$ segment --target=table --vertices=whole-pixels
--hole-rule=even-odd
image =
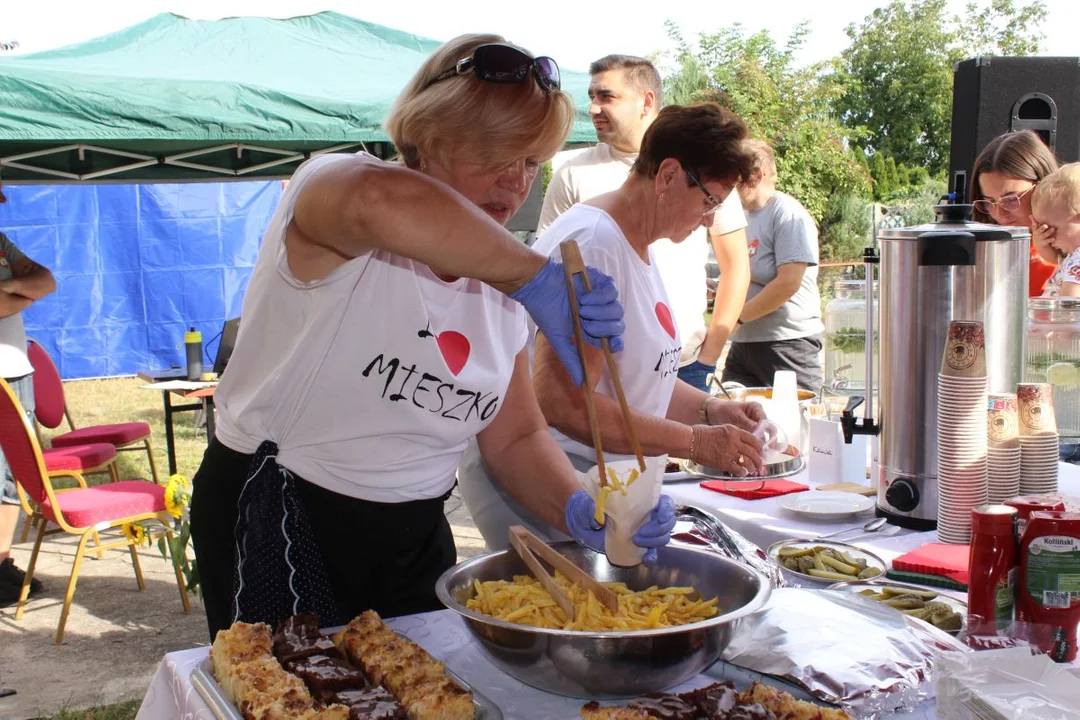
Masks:
[[[148,383],[143,389],[160,390],[162,394],[164,405],[164,419],[169,475],[175,474],[177,470],[173,421],[173,414],[177,412],[195,411],[200,409],[205,411],[208,443],[214,436],[215,431],[214,408],[214,393],[218,382],[194,382],[183,380],[174,380],[158,381],[152,374],[140,371],[137,376]],[[185,404],[173,405],[171,399],[174,394],[185,399],[194,399],[200,401]]]
[[[532,688],[504,674],[488,661],[458,615],[447,610],[386,620],[388,625],[412,639],[500,707],[506,720],[570,720],[580,717],[581,700],[561,697]],[[782,511],[774,498],[748,501],[700,488],[697,481],[666,483],[664,490],[679,503],[694,505],[711,512],[732,529],[762,547],[792,536],[808,537],[858,525],[865,521],[818,522],[806,521]],[[189,720],[212,720],[212,714],[190,682],[190,671],[207,656],[208,648],[202,647],[167,654],[159,665],[137,716],[138,720],[164,720],[169,717]],[[936,542],[936,533],[894,528],[888,532],[843,539],[873,552],[888,561],[927,542]],[[680,691],[727,679],[741,687],[762,676],[719,660],[700,676],[674,690]],[[1060,464],[1059,486],[1063,494],[1080,496],[1080,467]],[[934,701],[926,701],[912,711],[890,714],[889,720],[932,720],[937,717]],[[804,473],[791,479],[812,485]],[[788,692],[801,693],[785,686]]]
[[[748,501],[702,488],[696,479],[684,482],[665,482],[664,489],[678,504],[691,505],[713,513],[730,528],[763,549],[777,541],[794,537],[811,538],[846,528],[858,527],[872,516],[868,513],[854,520],[828,521],[807,520],[779,508],[777,497]],[[937,542],[936,531],[915,531],[887,525],[887,529],[874,534],[849,534],[836,539],[873,551],[887,562],[928,542]],[[1059,462],[1059,489],[1061,493],[1080,498],[1080,466]],[[808,479],[808,474],[805,470],[787,479],[813,487],[818,484]]]
[[[450,610],[387,619],[388,626],[418,643],[501,709],[505,720],[578,720],[583,700],[558,696],[532,688],[503,673],[487,660],[459,617]],[[209,649],[202,647],[167,654],[157,670],[137,715],[137,720],[165,720],[169,718],[182,718],[186,720],[213,720],[214,716],[190,682],[191,670],[207,656]],[[719,660],[703,674],[673,690],[680,692],[723,680],[733,680],[739,688],[763,677]],[[890,720],[933,720],[936,716],[933,701],[927,701],[914,711],[890,715]]]

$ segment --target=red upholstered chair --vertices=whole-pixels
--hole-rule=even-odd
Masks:
[[[157,535],[172,537],[172,520],[165,508],[165,487],[140,480],[116,482],[94,487],[85,487],[59,492],[52,487],[41,448],[24,410],[6,381],[0,380],[0,446],[16,481],[24,510],[32,514],[31,502],[36,504],[38,530],[15,615],[16,621],[22,618],[44,535],[61,532],[77,535],[79,539],[55,640],[58,645],[62,640],[82,561],[88,543],[99,531],[116,530],[131,522],[156,521],[163,527]],[[123,536],[100,546],[100,550],[129,548],[139,589],[145,588],[135,541]],[[174,570],[185,613],[191,611],[181,572],[174,564]],[[54,523],[58,528],[46,532],[48,523]]]
[[[53,449],[98,443],[112,444],[118,451],[145,451],[148,457],[152,476],[156,484],[159,480],[153,455],[150,425],[142,422],[117,423],[76,428],[67,409],[62,382],[56,367],[43,347],[34,340],[29,340],[27,349],[28,357],[34,370],[33,382],[35,403],[35,417],[40,424],[51,429],[59,428],[65,419],[72,431],[51,437],[51,444]]]
[[[53,449],[43,449],[42,452],[48,476],[52,479],[68,477],[72,478],[83,488],[87,487],[85,475],[108,473],[112,482],[119,480],[116,458],[116,448],[107,442]],[[34,514],[29,513],[23,526],[21,542],[26,542],[32,526],[40,516],[39,507],[33,502]],[[98,558],[103,557],[102,553],[98,551]]]

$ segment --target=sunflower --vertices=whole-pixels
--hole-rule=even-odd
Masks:
[[[179,474],[175,474],[170,477],[166,486],[164,495],[166,510],[173,518],[180,518],[190,498],[190,491],[188,482],[185,476]]]
[[[130,522],[122,525],[122,532],[125,537],[137,545],[142,545],[147,540],[145,531],[143,527],[136,523]]]

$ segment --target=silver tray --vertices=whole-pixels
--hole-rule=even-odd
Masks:
[[[213,677],[211,660],[208,656],[194,668],[191,675],[191,683],[207,704],[217,720],[245,720],[240,712],[231,702]],[[492,701],[466,682],[447,667],[445,672],[459,686],[472,693],[474,705],[476,709],[475,720],[503,720],[503,713]]]
[[[818,577],[788,569],[781,564],[779,556],[779,550],[784,547],[804,548],[825,547],[848,553],[854,557],[866,561],[869,567],[874,567],[880,570],[880,575],[875,577],[884,577],[889,565],[884,560],[872,552],[848,543],[826,540],[786,539],[773,543],[766,551],[767,556],[780,570],[783,576],[794,579],[795,584],[811,588],[817,587],[822,588],[838,583],[836,580]],[[876,578],[862,579],[852,578],[848,583],[854,585],[865,585]]]
[[[961,629],[954,631],[943,631],[955,636],[966,629],[968,607],[966,602],[949,595],[941,588],[924,586],[910,583],[892,581],[887,578],[874,578],[870,580],[857,583],[845,582],[838,582],[827,587],[828,590],[838,590],[858,594],[868,589],[887,587],[925,592],[934,592],[939,594],[934,600],[943,602],[961,616]],[[903,611],[896,609],[897,613]]]
[[[806,467],[806,461],[804,456],[797,454],[790,460],[777,463],[766,464],[764,474],[760,475],[739,477],[715,468],[708,467],[689,460],[683,462],[683,467],[686,473],[696,478],[717,479],[750,482],[781,478],[797,474]]]

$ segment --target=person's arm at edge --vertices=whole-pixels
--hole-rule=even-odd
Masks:
[[[328,273],[298,271],[302,267],[331,268],[372,249],[381,249],[422,262],[443,275],[477,278],[507,295],[521,288],[548,260],[528,247],[473,204],[445,184],[399,165],[354,159],[335,162],[313,172],[299,192],[286,238],[290,267],[300,281],[314,280]],[[318,257],[312,263],[303,258]]]
[[[580,488],[573,465],[551,435],[537,402],[530,373],[527,351],[522,350],[517,356],[511,381],[501,408],[495,418],[477,437],[479,449],[492,476],[516,501],[562,532],[567,532],[564,512],[568,498]]]
[[[698,361],[707,365],[716,365],[725,345],[743,310],[750,281],[750,270],[745,227],[723,235],[709,235],[721,273],[714,298],[713,312],[707,334],[698,355]]]

